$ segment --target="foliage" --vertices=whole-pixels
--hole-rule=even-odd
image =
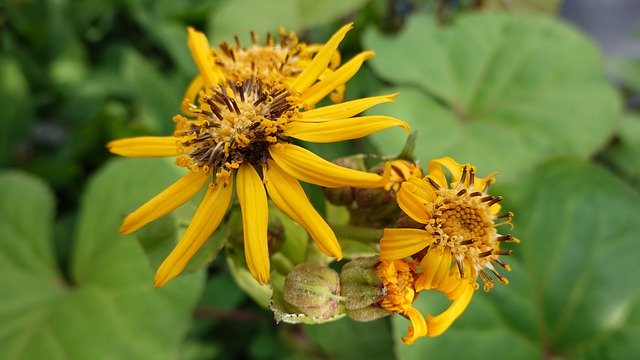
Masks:
[[[0,125],[0,359],[68,358],[366,358],[538,358],[543,357],[598,358],[634,358],[640,354],[638,344],[640,312],[637,260],[640,256],[635,227],[640,214],[640,124],[637,109],[640,58],[615,62],[618,90],[603,72],[607,60],[589,38],[553,14],[560,2],[518,1],[514,9],[524,13],[486,13],[504,2],[486,1],[484,10],[465,0],[444,15],[432,1],[333,0],[233,1],[112,0],[48,1],[6,0],[0,7]],[[477,292],[469,308],[445,335],[406,346],[400,342],[408,321],[397,316],[360,324],[346,318],[320,325],[275,324],[268,308],[273,289],[257,286],[244,267],[244,257],[224,244],[237,239],[238,207],[232,204],[225,227],[214,234],[189,265],[189,273],[159,290],[153,289],[152,271],[171,248],[192,216],[197,199],[129,237],[117,234],[123,216],[181,176],[180,169],[165,160],[111,160],[104,145],[108,140],[130,136],[170,134],[186,86],[196,71],[186,46],[186,26],[192,25],[206,32],[214,44],[237,33],[246,44],[253,29],[260,37],[283,26],[310,42],[322,42],[345,21],[356,21],[340,50],[344,59],[366,48],[377,53],[346,86],[349,99],[389,92],[401,93],[395,103],[378,106],[375,111],[402,118],[418,131],[414,154],[423,163],[446,154],[476,164],[481,176],[497,170],[497,192],[505,196],[505,209],[515,212],[515,232],[523,241],[510,259],[509,286],[498,286],[488,294]],[[307,259],[323,261],[304,230],[277,211],[271,211],[285,229],[280,250],[272,259],[275,281],[281,281],[293,265]],[[392,128],[363,141],[312,148],[327,159],[366,151],[374,157],[397,155],[407,136]],[[323,202],[321,190],[310,188],[312,200],[339,227],[346,213]],[[418,300],[421,311],[437,313],[445,299],[425,295]],[[373,246],[346,238],[345,254],[370,254]],[[530,9],[545,11],[546,15],[533,15]]]

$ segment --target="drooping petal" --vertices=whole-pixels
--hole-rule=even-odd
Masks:
[[[306,111],[301,113],[301,118],[294,121],[299,122],[321,122],[333,120],[346,119],[358,114],[376,105],[395,101],[398,94],[397,93],[391,94],[364,98],[333,105],[325,106],[315,109]]]
[[[427,207],[427,201],[417,194],[417,189],[413,184],[404,182],[397,194],[396,199],[399,206],[406,214],[416,221],[423,224],[427,224],[431,218],[431,215]]]
[[[314,83],[325,70],[333,57],[340,43],[344,38],[347,32],[354,26],[351,22],[337,31],[325,44],[318,52],[309,64],[296,78],[291,85],[295,92],[302,93]]]
[[[268,206],[266,194],[264,186],[258,174],[250,164],[240,166],[238,170],[237,177],[237,193],[242,213],[245,257],[249,271],[258,282],[265,285],[269,280],[270,270],[267,233],[268,229]]]
[[[205,81],[208,85],[216,85],[224,79],[223,75],[217,67],[208,41],[206,37],[203,33],[196,30],[192,27],[188,27],[188,46],[189,48],[195,63],[199,70],[200,74],[204,77]]]
[[[120,229],[121,234],[129,234],[137,230],[152,221],[156,220],[172,211],[183,204],[194,196],[209,178],[208,174],[201,172],[193,172],[189,171],[186,175],[133,212],[126,217]]]
[[[344,186],[348,186],[364,188],[372,188],[383,187],[388,181],[390,174],[389,169],[385,170],[385,174],[381,176],[373,173],[369,173],[346,168],[334,164],[319,157],[312,152],[292,144],[280,143],[269,147],[269,152],[273,159],[283,171],[300,180],[314,184],[331,188]]]
[[[428,332],[428,326],[422,314],[415,308],[412,305],[406,312],[406,314],[409,318],[412,324],[408,329],[407,335],[401,338],[404,343],[408,344],[412,344],[417,338],[426,336]]]
[[[232,193],[232,187],[231,183],[225,186],[224,179],[220,179],[214,184],[209,187],[191,222],[180,241],[163,262],[156,272],[154,286],[158,288],[164,285],[170,280],[177,276],[181,272],[207,239],[217,228],[225,214],[229,205]]]
[[[473,287],[469,282],[466,286],[460,297],[453,301],[449,308],[439,315],[435,316],[427,315],[427,336],[432,337],[440,335],[446,331],[450,326],[464,311],[468,305],[473,295],[474,291]]]
[[[322,217],[318,214],[309,201],[303,189],[297,180],[283,171],[275,162],[269,159],[264,169],[265,184],[269,195],[276,206],[295,221],[307,230],[322,252],[339,260],[342,258],[342,252],[339,244],[333,231]]]
[[[285,135],[306,141],[324,143],[341,141],[360,138],[384,129],[395,126],[399,126],[403,128],[408,132],[410,127],[403,121],[387,116],[364,116],[345,119],[314,123],[306,122],[293,122],[287,125]]]
[[[178,155],[177,139],[171,136],[163,137],[143,136],[145,137],[134,137],[110,141],[107,145],[108,150],[112,153],[123,156],[132,157],[169,157]]]
[[[433,239],[427,231],[421,229],[405,228],[386,228],[380,241],[380,260],[395,260],[402,259],[415,254],[433,243]]]
[[[308,103],[315,104],[321,100],[332,91],[345,83],[355,75],[363,63],[375,55],[372,51],[364,51],[354,57],[330,75],[315,84],[302,92],[302,99],[303,103]]]
[[[418,278],[415,283],[415,287],[416,291],[428,290],[433,288],[437,288],[451,268],[452,257],[449,250],[434,248],[430,248],[429,250],[422,260],[421,265],[423,272]]]

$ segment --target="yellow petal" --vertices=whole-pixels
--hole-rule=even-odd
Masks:
[[[231,184],[224,186],[225,179],[220,178],[214,185],[210,185],[203,199],[182,238],[156,271],[154,287],[159,288],[175,277],[183,270],[190,260],[219,225],[223,218],[229,205],[232,193],[232,188]]]
[[[288,124],[285,133],[285,135],[306,141],[322,143],[341,141],[360,138],[384,129],[395,126],[399,126],[403,128],[408,132],[410,127],[403,121],[387,116],[364,116],[345,119],[314,123],[306,122],[293,122]]]
[[[421,229],[405,228],[388,228],[384,230],[382,239],[380,241],[380,260],[399,260],[415,254],[430,245],[434,241],[427,231]]]
[[[342,253],[341,248],[332,229],[329,226],[313,207],[309,201],[303,189],[297,180],[283,171],[274,161],[268,160],[267,164],[264,168],[265,185],[269,195],[276,206],[295,221],[306,229],[322,252],[339,260],[342,258]]]
[[[416,221],[423,224],[427,224],[432,217],[427,207],[427,201],[415,193],[419,190],[413,184],[405,182],[402,185],[400,190],[398,191],[396,199],[399,206],[406,214]]]
[[[206,37],[203,33],[196,30],[192,27],[188,27],[188,45],[194,61],[205,81],[209,85],[216,85],[223,80],[224,77],[218,69],[208,41]]]
[[[435,316],[428,315],[427,322],[427,330],[428,328],[427,336],[432,337],[438,336],[445,332],[454,321],[463,313],[470,301],[474,292],[473,286],[471,284],[467,283],[465,290],[459,298],[453,301],[449,308],[439,315]]]
[[[343,119],[349,118],[362,112],[376,105],[395,101],[398,94],[391,94],[364,98],[350,101],[339,104],[321,107],[319,108],[307,111],[301,113],[301,118],[295,121],[308,122],[320,122]]]
[[[310,151],[292,144],[280,143],[269,147],[270,154],[273,159],[283,171],[303,181],[322,186],[331,188],[344,186],[348,186],[364,188],[372,188],[383,187],[386,183],[390,175],[390,169],[385,170],[385,175],[381,176],[373,173],[369,173],[346,168],[334,164],[319,157]]]
[[[269,280],[270,270],[267,232],[268,230],[268,206],[266,194],[264,186],[258,174],[252,166],[247,164],[239,167],[237,177],[237,193],[242,213],[245,257],[249,271],[258,282],[265,285]]]
[[[409,318],[412,324],[409,328],[406,336],[402,337],[402,341],[407,344],[412,344],[417,338],[422,337],[427,335],[428,331],[427,323],[424,318],[422,314],[415,308],[412,305],[406,312],[406,314]]]
[[[406,186],[406,190],[421,198],[425,203],[433,202],[437,197],[435,190],[425,179],[421,179],[416,177],[408,177],[402,186]]]
[[[441,187],[448,188],[448,182],[444,173],[442,169],[442,165],[443,166],[448,169],[452,176],[452,182],[458,181],[461,177],[462,172],[461,167],[456,161],[449,157],[445,157],[429,161],[428,166],[429,172],[429,176],[437,182]]]
[[[167,214],[183,204],[197,193],[202,186],[209,178],[208,174],[200,172],[198,173],[190,171],[179,180],[153,198],[126,217],[120,229],[120,233],[127,234],[132,233],[150,222],[155,220]]]
[[[199,91],[205,87],[205,81],[202,75],[198,75],[191,81],[186,90],[184,95],[184,99],[188,99],[191,103],[195,103],[196,96],[197,96]]]
[[[167,137],[158,137],[147,136],[143,137],[138,137],[128,138],[111,141],[107,144],[108,151],[118,155],[130,157],[169,157],[178,155],[177,139],[171,136]]]
[[[325,70],[333,57],[340,43],[344,38],[347,32],[353,27],[353,23],[349,23],[336,32],[325,44],[318,52],[306,68],[296,77],[291,86],[295,92],[302,93],[314,83]]]
[[[302,93],[302,102],[314,104],[318,102],[335,89],[344,84],[355,75],[363,63],[375,55],[372,51],[364,51],[354,57],[330,75],[315,84],[303,92]]]
[[[427,290],[437,287],[444,279],[450,270],[452,258],[450,251],[436,248],[430,248],[429,250],[422,260],[421,265],[423,272],[416,281],[415,286],[416,291]]]

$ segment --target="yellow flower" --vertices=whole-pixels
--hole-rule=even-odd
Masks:
[[[401,338],[404,343],[411,344],[419,337],[427,335],[427,323],[422,315],[412,304],[417,294],[415,290],[416,266],[413,261],[403,260],[394,260],[392,261],[380,261],[376,267],[376,272],[384,287],[384,297],[380,300],[379,305],[386,310],[394,313],[398,313],[410,319],[412,324],[409,328],[406,336]]]
[[[444,332],[465,309],[478,285],[476,281],[480,276],[486,292],[493,287],[494,281],[485,270],[489,270],[501,283],[508,284],[507,279],[498,273],[493,264],[497,264],[509,271],[510,267],[498,258],[512,252],[499,249],[502,242],[520,242],[510,234],[499,234],[495,228],[511,224],[512,213],[499,214],[501,197],[487,194],[489,186],[494,180],[493,175],[483,178],[476,177],[474,167],[470,165],[461,165],[450,158],[446,157],[428,162],[429,175],[424,178],[411,178],[403,183],[397,197],[398,205],[416,224],[415,228],[385,229],[380,245],[380,259],[385,262],[411,257],[413,261],[419,261],[422,271],[415,281],[414,290],[418,292],[431,289],[444,293],[452,302],[451,306],[439,316],[427,316],[425,336],[437,336]],[[446,168],[451,174],[450,184],[442,168]]]
[[[235,44],[231,45],[224,41],[220,43],[219,48],[210,48],[210,54],[217,68],[225,77],[233,82],[243,82],[255,76],[259,76],[262,82],[270,87],[280,84],[293,82],[298,75],[311,64],[312,59],[323,48],[321,44],[308,44],[299,41],[297,35],[292,32],[288,33],[281,28],[276,39],[268,32],[263,45],[259,44],[256,34],[251,32],[252,44],[248,47],[242,46],[238,37],[235,37]],[[185,97],[193,101],[198,92],[206,87],[207,74],[200,74],[194,78],[188,89]],[[330,61],[317,79],[322,80],[332,75],[340,64],[340,53],[335,49],[330,55]],[[189,42],[203,49],[209,49],[205,35],[190,27],[188,28]],[[343,83],[334,88],[330,95],[333,102],[342,102],[345,88]],[[355,57],[351,65],[352,68],[359,67],[363,61],[372,56],[372,52],[367,51]],[[312,108],[321,98],[315,97],[306,101],[305,108]]]
[[[385,186],[385,190],[389,191],[392,190],[394,194],[398,192],[401,186],[401,184],[410,178],[415,177],[422,177],[422,171],[418,164],[407,160],[397,159],[388,162],[390,166],[391,173],[389,182]]]
[[[267,241],[268,195],[276,206],[305,228],[323,253],[338,259],[342,257],[341,249],[332,230],[311,205],[298,180],[328,187],[352,186],[370,188],[384,186],[389,177],[352,170],[335,165],[290,142],[291,138],[315,142],[332,142],[358,138],[388,127],[400,126],[408,130],[408,126],[398,119],[382,116],[354,116],[377,104],[393,101],[396,95],[386,95],[355,100],[303,112],[306,104],[315,102],[346,82],[355,74],[363,60],[362,55],[350,61],[326,77],[318,79],[324,74],[338,46],[352,25],[347,25],[338,31],[316,54],[306,67],[290,82],[268,85],[261,74],[255,74],[243,81],[229,81],[218,66],[203,34],[190,31],[189,47],[205,85],[193,99],[186,99],[183,109],[189,117],[175,116],[176,127],[173,136],[129,138],[110,142],[107,147],[115,154],[138,157],[176,157],[176,163],[190,170],[182,178],[125,218],[120,232],[128,234],[174,210],[196,194],[205,183],[210,182],[206,194],[181,240],[156,271],[155,286],[160,287],[179,274],[222,220],[230,203],[234,180],[243,218],[244,247],[248,268],[256,280],[265,284],[269,279],[269,258]]]

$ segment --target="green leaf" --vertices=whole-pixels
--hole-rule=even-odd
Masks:
[[[640,303],[637,262],[640,257],[640,249],[637,245],[637,221],[640,217],[640,195],[605,170],[574,160],[560,160],[540,166],[524,183],[509,186],[503,193],[508,202],[503,207],[515,213],[516,233],[523,243],[512,247],[516,254],[507,260],[514,270],[508,274],[510,285],[497,285],[489,294],[477,291],[469,307],[447,332],[438,338],[418,340],[413,346],[397,345],[398,354],[404,359],[423,358],[425,354],[434,359],[464,358],[469,356],[495,359],[533,358],[560,356],[570,358],[633,358],[640,352],[638,320]],[[421,311],[437,314],[442,304],[427,293],[418,300]],[[394,320],[397,336],[403,335],[409,322],[397,316]]]
[[[183,91],[186,89],[186,84],[182,84],[173,77],[160,73],[149,60],[144,58],[135,51],[131,50],[125,52],[125,55],[123,67],[124,79],[138,100],[143,121],[151,125],[153,129],[160,134],[170,134],[174,129],[174,124],[171,119],[175,115],[181,112],[180,104],[182,100]]]
[[[324,324],[305,327],[309,337],[313,340],[322,351],[326,353],[328,358],[339,359],[393,359],[393,349],[389,326],[387,319],[381,319],[374,321],[365,323],[357,322],[348,318],[338,321]]]
[[[2,125],[2,132],[0,132],[0,166],[8,164],[12,162],[11,158],[17,144],[25,140],[24,138],[27,134],[33,121],[33,105],[31,101],[29,87],[26,79],[16,60],[7,56],[0,56],[0,108],[3,109],[0,118],[0,122]]]
[[[173,358],[177,356],[202,285],[201,274],[176,280],[160,290],[154,289],[152,271],[138,243],[117,233],[122,217],[131,207],[167,184],[173,174],[167,162],[144,159],[144,161],[128,160],[114,161],[99,172],[91,181],[83,198],[69,274],[56,263],[52,246],[52,228],[54,201],[49,190],[41,181],[20,173],[11,172],[0,174],[0,272],[2,280],[0,284],[0,358],[39,359],[98,358]]]
[[[377,56],[368,62],[378,74],[397,86],[390,91],[401,93],[394,107],[384,107],[383,112],[409,122],[419,135],[415,154],[424,161],[446,155],[473,163],[479,168],[500,172],[502,180],[513,180],[547,158],[568,154],[585,159],[600,148],[612,134],[619,107],[618,96],[604,77],[601,58],[595,46],[576,31],[554,19],[524,15],[475,14],[460,17],[451,27],[439,28],[433,19],[420,16],[413,17],[399,36],[387,37],[370,28],[364,36],[365,47],[377,51]],[[386,154],[398,154],[405,136],[395,129],[375,134],[372,141]]]
[[[264,34],[268,31],[276,31],[283,26],[287,31],[300,30],[315,26],[326,24],[345,16],[366,4],[370,0],[343,1],[339,0],[318,0],[314,1],[300,0],[281,0],[277,2],[273,2],[258,0],[235,0],[226,2],[213,12],[210,21],[210,41],[214,44],[221,40],[230,40],[236,33],[245,44],[249,44],[249,32],[253,30],[256,34],[264,40]]]
[[[640,157],[640,116],[635,114],[628,114],[620,120],[618,132],[619,142],[614,144],[604,152],[603,157],[611,163],[624,174],[632,179],[638,184],[640,184]]]

